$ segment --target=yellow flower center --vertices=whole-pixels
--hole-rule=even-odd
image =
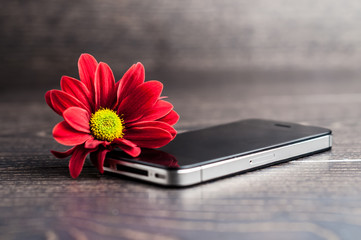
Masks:
[[[95,139],[101,140],[105,140],[109,142],[113,141],[115,138],[119,138],[123,137],[124,121],[117,115],[115,111],[108,109],[100,109],[94,113],[91,118],[89,123],[91,132]]]

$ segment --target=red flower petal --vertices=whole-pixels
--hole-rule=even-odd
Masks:
[[[60,158],[65,158],[71,155],[74,151],[76,147],[73,147],[68,150],[64,152],[60,152],[52,150],[51,151],[51,152],[55,157]]]
[[[74,151],[69,163],[69,166],[70,174],[72,177],[73,178],[77,178],[82,170],[85,160],[86,156],[93,150],[87,150],[85,149],[81,146],[77,146]]]
[[[165,116],[166,115],[173,109],[173,105],[170,103],[166,101],[162,100],[158,100],[154,106],[150,109],[145,111],[143,117],[139,120],[142,121],[152,121],[160,118]]]
[[[93,101],[93,97],[91,93],[85,85],[84,83],[76,79],[67,76],[63,76],[61,80],[61,87],[63,91],[68,93],[79,100],[81,102],[89,109],[92,110]]]
[[[47,91],[45,95],[45,98],[46,102],[51,109],[52,107],[52,110],[60,115],[63,115],[59,112],[57,112],[57,111],[53,106],[51,99],[51,92],[52,90],[48,91]]]
[[[137,120],[142,117],[145,112],[149,109],[152,108],[155,103],[158,99],[161,93],[163,86],[159,81],[149,81],[140,85],[122,101],[118,109],[117,113],[122,116],[125,122],[131,122]]]
[[[79,107],[88,110],[90,113],[90,109],[89,109],[81,102],[80,101],[69,94],[63,91],[57,90],[50,90],[49,93],[50,91],[48,98],[50,98],[52,106],[55,112],[59,114],[60,115],[62,115],[65,110],[70,107]]]
[[[141,121],[143,122],[139,122],[133,123],[128,125],[129,128],[127,129],[129,130],[134,127],[139,128],[145,128],[149,127],[160,128],[170,133],[170,135],[171,133],[173,140],[177,133],[177,132],[172,126],[164,122],[156,121]]]
[[[123,138],[113,139],[113,143],[115,143],[117,147],[118,147],[122,150],[128,154],[133,157],[136,157],[140,155],[141,149],[135,144],[130,141],[127,140]]]
[[[93,95],[94,93],[94,78],[96,69],[98,64],[94,57],[89,54],[82,54],[79,59],[78,62],[78,66],[80,79],[85,85],[89,90]]]
[[[92,137],[90,134],[79,132],[72,128],[67,122],[63,121],[62,121],[55,126],[53,130],[53,136],[56,141],[64,145],[71,146],[78,145],[84,143],[84,142]]]
[[[109,149],[104,149],[104,148],[90,154],[90,157],[91,161],[95,167],[97,167],[100,173],[103,174],[104,172],[103,166],[106,154],[106,153],[110,151]]]
[[[126,97],[137,87],[141,84],[144,83],[145,76],[145,72],[144,67],[139,61],[137,64],[133,64],[127,71],[119,81],[118,80],[117,97],[118,101],[116,106]]]
[[[81,108],[75,107],[70,107],[63,112],[63,116],[66,122],[73,128],[78,131],[86,133],[90,133],[90,128],[89,124],[90,118],[90,114],[85,110]]]
[[[171,134],[167,131],[163,129],[154,127],[135,127],[128,129],[125,134],[126,139],[128,139],[139,146],[139,147],[152,148],[158,148],[163,146],[170,142],[173,138]]]
[[[173,125],[177,123],[179,119],[179,116],[173,109],[170,113],[163,117],[158,119],[157,121],[161,121],[170,124],[168,125]]]
[[[103,141],[92,138],[90,139],[89,139],[85,142],[84,147],[88,149],[92,149],[96,148],[100,145],[104,146],[104,147],[110,144],[109,142],[105,141]]]
[[[105,63],[101,62],[98,66],[95,73],[95,81],[94,85],[95,89],[95,110],[97,110],[101,107],[106,108],[110,108],[113,103],[114,99],[114,90],[115,82],[114,77],[112,71],[109,66]]]

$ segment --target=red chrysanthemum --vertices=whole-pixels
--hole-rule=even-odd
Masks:
[[[112,71],[106,63],[96,61],[94,57],[88,54],[81,54],[78,63],[80,81],[71,77],[63,76],[61,80],[61,90],[50,90],[45,95],[46,103],[57,113],[65,119],[53,128],[53,138],[61,144],[74,147],[65,152],[51,151],[56,157],[63,158],[72,155],[69,164],[70,173],[73,178],[77,178],[82,169],[86,157],[90,152],[90,159],[102,174],[105,154],[115,148],[119,148],[133,157],[139,156],[142,148],[156,148],[161,147],[173,140],[177,132],[172,126],[178,121],[179,116],[173,109],[173,105],[160,97],[163,86],[159,81],[145,81],[144,68],[141,63],[134,64],[116,84]]]

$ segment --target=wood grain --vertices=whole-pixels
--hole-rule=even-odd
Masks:
[[[230,177],[184,189],[164,188],[110,175],[100,175],[88,161],[77,181],[70,178],[67,166],[68,160],[56,159],[49,153],[50,149],[65,149],[52,140],[51,128],[61,119],[48,108],[42,98],[43,91],[18,93],[14,92],[1,96],[0,106],[2,110],[0,117],[0,227],[1,239],[219,239],[354,239],[361,235],[361,157],[360,144],[361,90],[359,84],[360,75],[329,72],[249,72],[239,75],[229,75],[228,84],[218,82],[219,76],[208,76],[207,85],[197,80],[206,75],[189,75],[182,84],[165,85],[165,91],[182,116],[177,130],[188,130],[249,117],[259,117],[292,121],[328,127],[334,131],[334,145],[331,151],[268,168]],[[240,78],[244,81],[233,80]]]
[[[118,1],[2,1],[0,11],[0,73],[0,240],[35,239],[147,239],[358,239],[361,234],[361,105],[360,65],[361,57],[360,2],[355,0],[345,1],[265,1],[208,1],[204,0],[168,1],[161,0],[151,1],[130,0]],[[68,170],[68,159],[56,159],[50,153],[51,149],[66,150],[52,139],[51,128],[62,119],[51,111],[44,101],[44,94],[47,89],[58,87],[61,75],[77,76],[76,60],[83,51],[94,54],[97,59],[109,63],[117,80],[133,62],[142,61],[147,69],[147,80],[157,79],[165,83],[164,93],[182,116],[176,129],[185,131],[247,118],[267,118],[323,126],[333,130],[334,147],[330,151],[268,168],[230,177],[184,189],[165,188],[111,175],[102,175],[87,161],[79,178],[75,180],[71,179]]]
[[[361,30],[359,26],[361,5],[360,1],[354,0],[340,1],[330,0],[306,1],[260,0],[251,2],[244,0],[228,0],[220,1],[196,0],[173,1],[157,0],[153,1],[131,0],[114,1],[106,0],[101,1],[81,0],[74,2],[41,0],[33,1],[2,1],[0,11],[0,70],[3,76],[0,80],[2,88],[15,88],[21,84],[31,88],[56,85],[62,75],[76,76],[76,60],[82,52],[89,52],[99,60],[110,63],[118,79],[133,62],[142,61],[152,73],[170,69],[176,70],[181,74],[186,71],[224,71],[289,69],[300,70],[334,70],[359,71],[361,58]]]

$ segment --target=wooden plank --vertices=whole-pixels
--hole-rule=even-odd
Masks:
[[[232,76],[229,82],[217,82],[219,75],[202,82],[196,82],[204,74],[190,76],[184,85],[175,83],[166,85],[166,93],[182,117],[177,129],[187,130],[249,117],[260,117],[312,124],[331,128],[334,132],[334,148],[330,151],[272,167],[226,178],[189,188],[179,189],[164,188],[110,175],[100,175],[90,163],[86,162],[83,172],[77,180],[71,179],[68,172],[68,160],[54,158],[49,152],[50,149],[65,150],[51,138],[51,128],[61,119],[47,107],[43,100],[43,90],[25,93],[21,96],[14,91],[0,97],[0,107],[2,111],[0,118],[0,227],[1,239],[113,239],[117,238],[126,239],[240,239],[353,239],[361,234],[361,173],[360,135],[361,131],[360,89],[356,75],[335,75],[324,73],[327,78],[320,78],[320,74],[300,73],[293,75],[285,72],[269,73],[255,72],[251,81],[248,74]]]

